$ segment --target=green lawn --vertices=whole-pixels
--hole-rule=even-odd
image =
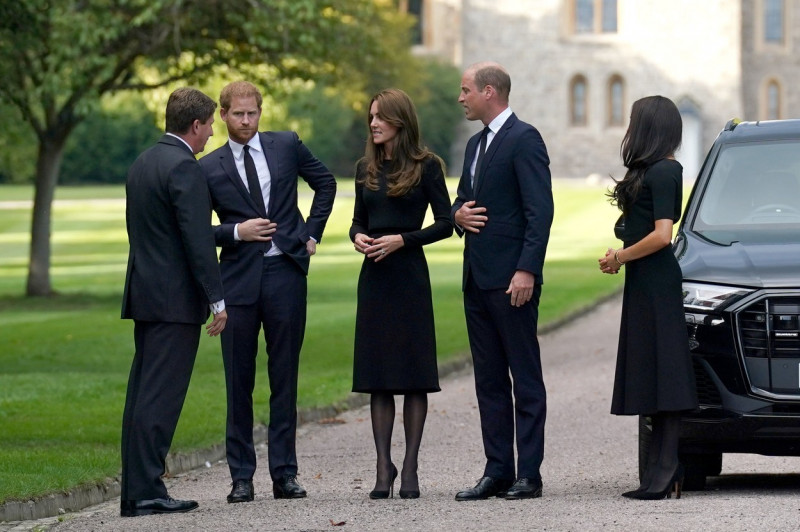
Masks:
[[[32,197],[31,187],[0,186],[0,319],[4,325],[0,338],[0,501],[22,499],[117,475],[119,471],[119,431],[126,384],[133,349],[132,322],[118,318],[127,255],[123,187],[59,187],[53,212],[52,281],[60,295],[47,299],[22,298],[25,283],[30,223],[30,207],[21,202]],[[347,235],[352,214],[352,180],[342,179],[339,196],[309,276],[308,325],[301,359],[299,401],[300,408],[327,405],[343,401],[350,394],[356,283],[362,256],[355,253]],[[540,307],[540,324],[550,323],[621,287],[622,277],[600,275],[596,260],[608,245],[617,245],[611,229],[617,213],[604,199],[604,189],[557,181],[554,185],[556,212],[545,271],[545,284]],[[202,338],[190,389],[172,449],[184,452],[224,441],[225,391],[218,339]],[[455,236],[426,248],[433,285],[439,355],[441,361],[468,354],[460,288],[462,240]],[[255,405],[258,421],[266,422],[269,418],[265,364],[263,360],[256,387]],[[456,180],[448,180],[454,192]]]

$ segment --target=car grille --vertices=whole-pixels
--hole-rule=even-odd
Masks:
[[[738,313],[738,325],[743,349],[745,357],[772,358],[789,358],[800,357],[800,297],[785,298],[777,297],[762,299],[750,305]]]
[[[753,392],[766,397],[795,400],[800,399],[800,297],[794,295],[780,296],[775,295],[764,297],[751,303],[736,313],[736,322],[748,381]]]
[[[719,391],[713,381],[705,367],[700,361],[698,357],[693,357],[693,362],[696,381],[696,387],[698,396],[699,404],[706,406],[720,406],[722,403]]]

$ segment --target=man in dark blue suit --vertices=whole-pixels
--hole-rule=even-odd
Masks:
[[[296,406],[299,357],[305,331],[307,276],[310,260],[322,235],[335,198],[336,183],[333,175],[291,131],[258,133],[258,125],[261,114],[262,96],[255,86],[243,80],[226,85],[220,96],[220,116],[227,126],[230,141],[201,160],[220,225],[215,228],[216,244],[221,247],[220,267],[230,321],[221,337],[227,392],[226,454],[234,486],[226,499],[231,503],[252,501],[254,497],[253,477],[256,467],[253,433],[253,400],[259,332],[263,329],[266,340],[270,389],[270,416],[268,430],[268,458],[274,498],[303,498],[307,493],[297,480],[297,461],[295,447],[297,419]],[[305,180],[314,193],[308,218],[304,219],[298,207],[298,176]]]
[[[542,272],[553,214],[553,203],[547,150],[540,134],[534,127],[518,119],[509,107],[510,77],[503,67],[495,63],[479,63],[469,67],[463,74],[459,99],[469,120],[480,120],[485,130],[469,139],[466,149],[463,170],[452,214],[458,234],[464,237],[463,285],[466,320],[473,361],[484,448],[487,461],[483,476],[474,487],[457,493],[456,501],[479,500],[494,496],[516,499],[540,497],[542,492],[540,466],[543,458],[546,399],[537,334],[538,305],[543,281]],[[515,427],[518,458],[515,468],[514,445]]]
[[[203,325],[212,311],[215,317],[206,328],[209,335],[216,336],[225,328],[227,316],[211,224],[211,206],[207,184],[195,155],[203,150],[212,130],[216,103],[197,89],[181,88],[170,94],[166,109],[166,134],[153,146],[139,156],[130,169],[126,185],[126,221],[130,248],[122,306],[122,318],[134,320],[135,353],[130,373],[123,416],[121,444],[122,471],[121,488],[121,515],[126,517],[190,511],[198,507],[197,502],[171,499],[161,478],[165,471],[165,461],[186,396]]]

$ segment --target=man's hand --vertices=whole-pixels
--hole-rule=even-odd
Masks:
[[[511,295],[511,305],[519,307],[531,300],[534,287],[534,275],[529,272],[521,270],[517,270],[512,278],[508,289],[505,293]]]
[[[454,217],[455,223],[464,230],[476,233],[480,233],[480,228],[484,227],[489,217],[483,214],[487,211],[485,207],[474,207],[476,203],[474,200],[466,202],[455,212]]]
[[[213,321],[205,327],[209,336],[213,337],[218,335],[222,332],[225,327],[227,319],[227,310],[223,310],[218,313],[213,315]]]
[[[311,256],[315,255],[316,251],[316,242],[314,239],[310,238],[309,239],[306,244],[307,251],[310,256]]]
[[[239,237],[242,241],[260,241],[265,242],[273,239],[270,235],[276,231],[277,224],[270,221],[269,219],[255,218],[239,223],[237,229]]]

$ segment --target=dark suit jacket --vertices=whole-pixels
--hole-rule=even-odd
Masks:
[[[471,274],[478,287],[484,290],[506,288],[517,269],[534,273],[536,284],[543,284],[542,272],[553,214],[553,204],[548,155],[542,137],[534,127],[519,120],[513,113],[497,133],[485,153],[476,190],[472,189],[470,167],[478,146],[480,132],[470,139],[466,148],[464,164],[455,202],[451,211],[452,216],[467,201],[476,200],[476,207],[486,207],[488,222],[477,234],[455,227],[458,234],[465,237],[464,264],[464,285]]]
[[[200,324],[206,321],[210,313],[209,304],[224,299],[211,223],[211,204],[207,185],[198,162],[190,148],[179,139],[165,134],[156,144],[140,155],[129,170],[126,187],[126,219],[130,248],[122,308],[122,318],[149,321]]]
[[[332,174],[308,149],[300,140],[295,132],[259,132],[261,142],[271,175],[271,185],[268,209],[268,219],[277,224],[277,231],[271,236],[279,249],[293,260],[304,272],[308,273],[309,259],[306,244],[310,236],[320,242],[336,194],[336,181]],[[200,160],[211,194],[213,207],[221,223],[215,227],[216,245],[221,246],[220,265],[223,283],[226,289],[226,304],[240,305],[254,303],[259,293],[263,261],[259,259],[270,246],[270,242],[247,242],[234,240],[234,225],[261,216],[237,170],[230,145],[227,143]],[[315,192],[308,219],[304,220],[298,207],[297,176],[302,177]]]

